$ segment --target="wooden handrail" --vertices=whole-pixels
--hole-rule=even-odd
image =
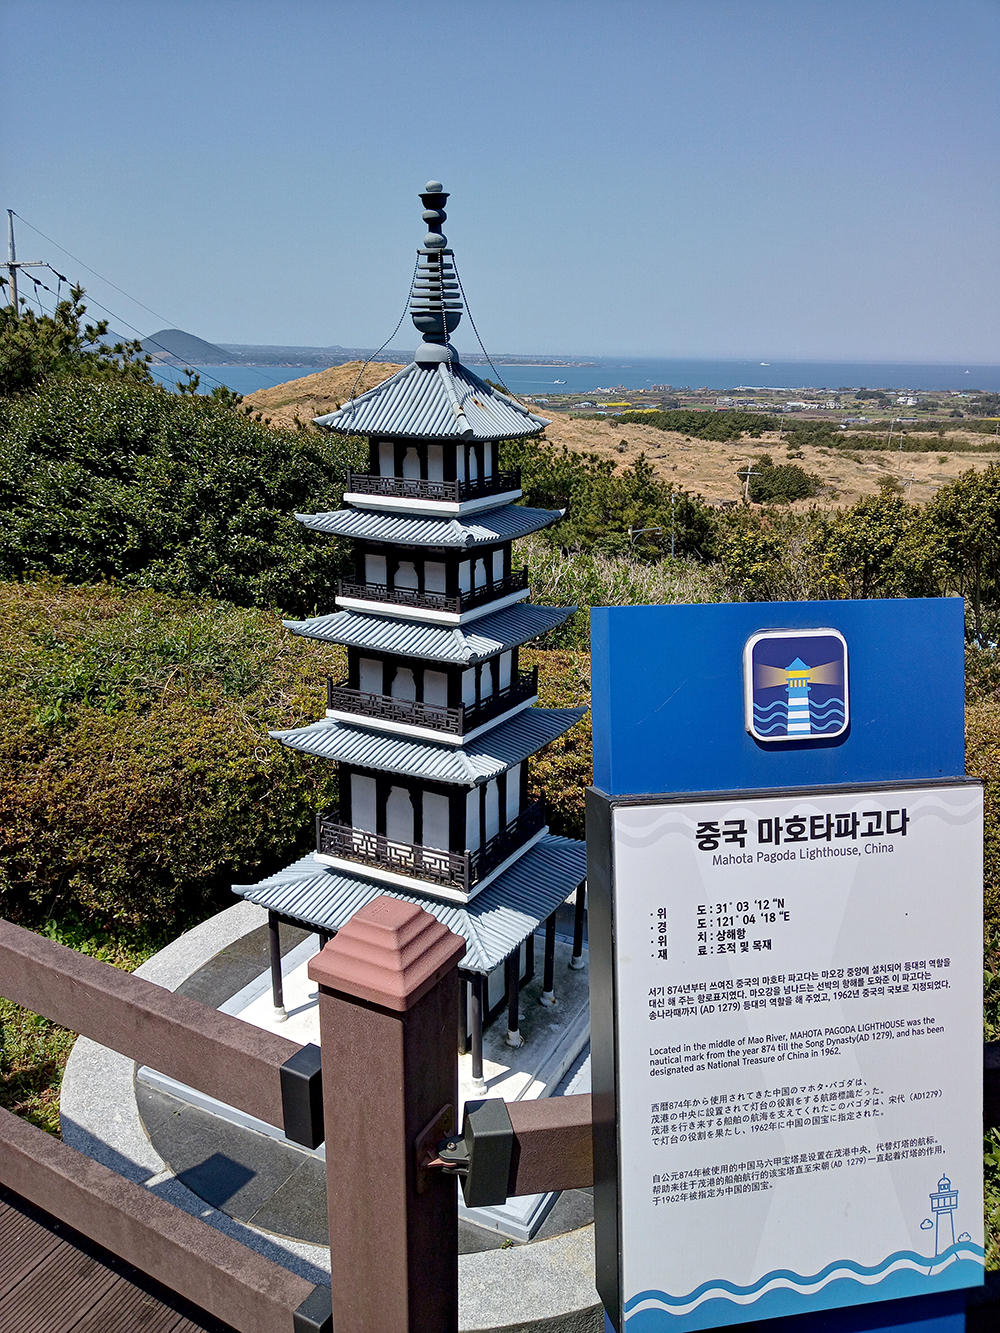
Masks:
[[[510,1102],[507,1107],[516,1139],[508,1183],[508,1196],[515,1196],[589,1187],[594,1183],[592,1137],[592,1103],[590,1094],[575,1094],[538,1100]]]
[[[98,961],[0,919],[0,991],[5,997],[273,1125],[284,1126],[278,1070],[301,1046]],[[507,1103],[516,1139],[508,1189],[511,1196],[586,1187],[593,1184],[591,1095],[578,1095]],[[984,1120],[987,1128],[1000,1125],[1000,1041],[984,1044]]]
[[[294,1333],[296,1309],[322,1306],[325,1291],[283,1267],[7,1111],[0,1109],[0,1183],[242,1333]]]
[[[281,1129],[284,1124],[279,1070],[282,1064],[302,1049],[298,1044],[99,961],[0,919],[0,994],[15,1003],[44,1016],[107,1047]]]

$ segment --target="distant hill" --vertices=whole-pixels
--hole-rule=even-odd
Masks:
[[[413,351],[396,347],[383,348],[376,353],[374,349],[338,345],[316,346],[242,344],[221,344],[221,350],[238,358],[239,363],[265,366],[313,367],[319,369],[360,361],[405,364],[412,360]],[[595,363],[572,358],[512,353],[496,353],[490,358],[467,349],[462,354],[463,363],[470,366],[485,366],[492,362],[497,365],[504,364],[556,366],[591,365]]]
[[[233,353],[180,329],[164,329],[142,340],[142,349],[150,354],[154,362],[171,365],[224,365],[245,364],[245,358],[238,353]]]
[[[352,348],[334,345],[324,347],[291,345],[223,344],[222,349],[239,357],[242,363],[266,366],[284,366],[310,368],[326,368],[372,357],[374,349]],[[389,348],[383,350],[375,359],[379,361],[409,362],[412,354]]]

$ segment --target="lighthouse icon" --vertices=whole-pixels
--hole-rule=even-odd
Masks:
[[[937,1191],[930,1194],[931,1209],[935,1220],[935,1255],[955,1244],[954,1213],[958,1206],[958,1191],[953,1188],[948,1177],[944,1174],[938,1182]]]
[[[785,669],[785,687],[787,694],[787,736],[807,736],[812,732],[809,701],[811,668],[797,656]]]
[[[749,638],[744,651],[745,727],[756,740],[764,742],[819,742],[832,740],[846,733],[849,723],[847,665],[847,645],[842,635],[836,629],[760,631]]]

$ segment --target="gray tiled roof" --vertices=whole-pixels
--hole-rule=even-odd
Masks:
[[[328,717],[299,729],[269,733],[288,747],[324,758],[427,780],[471,786],[483,783],[523,761],[573,726],[587,712],[586,708],[562,709],[528,708],[464,747],[442,745],[353,726]]]
[[[265,908],[325,930],[338,931],[356,911],[381,895],[420,905],[467,942],[467,952],[459,966],[470,971],[487,973],[497,966],[553,912],[586,876],[586,844],[547,834],[469,903],[462,906],[398,888],[324,865],[312,854],[255,885],[234,885],[235,893]]]
[[[414,545],[465,549],[523,537],[557,522],[565,515],[563,510],[549,511],[508,504],[483,513],[478,513],[465,519],[429,518],[414,517],[349,508],[318,514],[295,514],[298,521],[308,528],[324,533],[358,539]]]
[[[284,621],[284,626],[296,634],[326,642],[440,662],[470,665],[521,645],[562,624],[575,612],[576,608],[557,608],[520,603],[475,621],[467,627],[447,627],[386,618],[350,611],[342,611],[301,621]]]
[[[492,388],[466,368],[456,363],[418,364],[414,362],[374,388],[333,412],[313,419],[316,424],[341,433],[396,438],[420,438],[494,440],[538,434],[549,422],[544,418],[535,416],[519,403]]]

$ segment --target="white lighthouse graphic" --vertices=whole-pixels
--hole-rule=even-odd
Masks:
[[[757,632],[745,643],[744,654],[745,729],[756,739],[767,744],[775,742],[825,742],[845,734],[849,720],[846,641],[837,629],[771,630]]]
[[[787,694],[787,736],[806,736],[812,733],[809,700],[811,668],[797,656],[785,669],[785,687]]]
[[[935,1256],[955,1244],[954,1213],[958,1206],[958,1190],[953,1188],[948,1177],[944,1174],[938,1182],[937,1191],[930,1194],[931,1209],[935,1219]]]

